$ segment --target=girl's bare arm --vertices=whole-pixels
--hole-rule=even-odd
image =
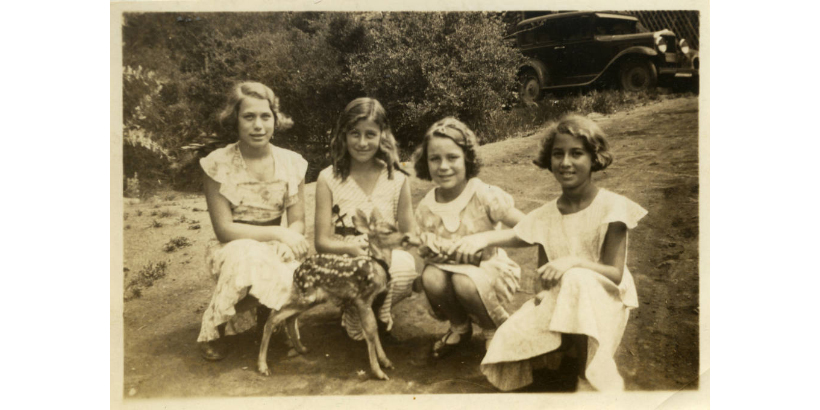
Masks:
[[[332,211],[332,194],[327,184],[322,177],[317,180],[316,191],[315,222],[314,231],[315,229],[315,246],[318,253],[348,254],[354,256],[366,255],[366,250],[358,244],[344,241],[334,238],[334,227]]]
[[[232,213],[229,201],[219,192],[221,184],[205,174],[205,196],[211,221],[218,240],[224,243],[239,239],[251,239],[263,242],[274,240],[283,242],[291,247],[298,256],[306,254],[308,249],[307,242],[298,230],[300,222],[294,221],[296,230],[292,230],[281,226],[258,226],[233,222]],[[290,208],[301,207],[301,229],[304,230],[304,205],[303,201]],[[298,219],[298,211],[294,211],[293,217]],[[289,208],[288,218],[290,222],[291,214]]]

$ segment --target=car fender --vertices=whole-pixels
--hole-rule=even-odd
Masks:
[[[519,72],[520,73],[528,69],[534,70],[542,87],[546,86],[547,81],[548,77],[548,71],[546,65],[542,62],[538,60],[534,59],[528,59],[526,63],[520,67]]]

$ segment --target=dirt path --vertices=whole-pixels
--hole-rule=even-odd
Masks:
[[[434,364],[427,359],[427,350],[435,337],[446,330],[446,325],[428,317],[419,294],[397,306],[397,323],[394,334],[402,343],[384,346],[396,369],[389,372],[390,382],[369,379],[365,343],[348,340],[339,324],[339,311],[329,305],[313,310],[300,318],[302,339],[313,350],[305,356],[287,357],[283,338],[275,335],[268,358],[273,374],[268,379],[255,373],[255,359],[259,348],[253,335],[236,337],[233,353],[220,363],[202,361],[195,345],[202,313],[209,300],[214,284],[204,271],[204,245],[213,235],[203,196],[168,193],[148,202],[125,206],[124,257],[127,280],[150,263],[166,262],[166,276],[124,304],[124,393],[126,397],[248,396],[464,393],[496,392],[477,369],[483,354],[483,337],[477,336],[466,350]],[[635,277],[641,305],[632,315],[616,359],[629,390],[672,390],[697,388],[699,355],[698,336],[698,107],[696,97],[666,100],[610,116],[595,118],[609,134],[615,161],[609,169],[595,177],[599,185],[629,197],[650,211],[630,236],[629,265]],[[485,166],[479,178],[499,186],[514,196],[518,207],[527,212],[561,193],[552,176],[531,164],[542,134],[481,146]],[[525,273],[524,288],[513,303],[513,310],[533,295],[531,275],[535,267],[535,248],[510,251]],[[413,180],[414,205],[432,187],[429,183]],[[164,245],[179,236],[192,244],[166,253]],[[307,185],[307,215],[313,215],[314,184]]]

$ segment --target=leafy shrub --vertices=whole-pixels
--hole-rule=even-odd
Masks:
[[[172,239],[163,246],[164,251],[169,253],[181,248],[187,247],[192,245],[188,238],[180,236]]]
[[[152,262],[146,265],[135,275],[131,275],[129,271],[125,270],[125,275],[124,279],[126,283],[124,289],[124,300],[127,301],[141,297],[143,290],[153,285],[154,282],[166,276],[167,262],[161,261],[156,263]]]

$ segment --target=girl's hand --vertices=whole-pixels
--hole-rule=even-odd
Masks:
[[[369,256],[369,251],[368,244],[364,242],[355,242],[350,244],[346,250],[346,253],[350,255],[355,257],[360,256]]]
[[[542,282],[542,286],[546,289],[549,289],[558,284],[566,271],[578,265],[578,259],[574,257],[564,257],[548,263],[537,269],[537,273],[539,273]]]
[[[299,233],[289,229],[283,229],[281,241],[290,247],[293,252],[296,259],[300,260],[304,258],[308,255],[310,247],[304,236]]]
[[[458,263],[478,265],[481,259],[478,253],[482,250],[487,247],[487,241],[480,235],[470,235],[461,238],[452,244],[444,253],[450,257],[454,261]]]

